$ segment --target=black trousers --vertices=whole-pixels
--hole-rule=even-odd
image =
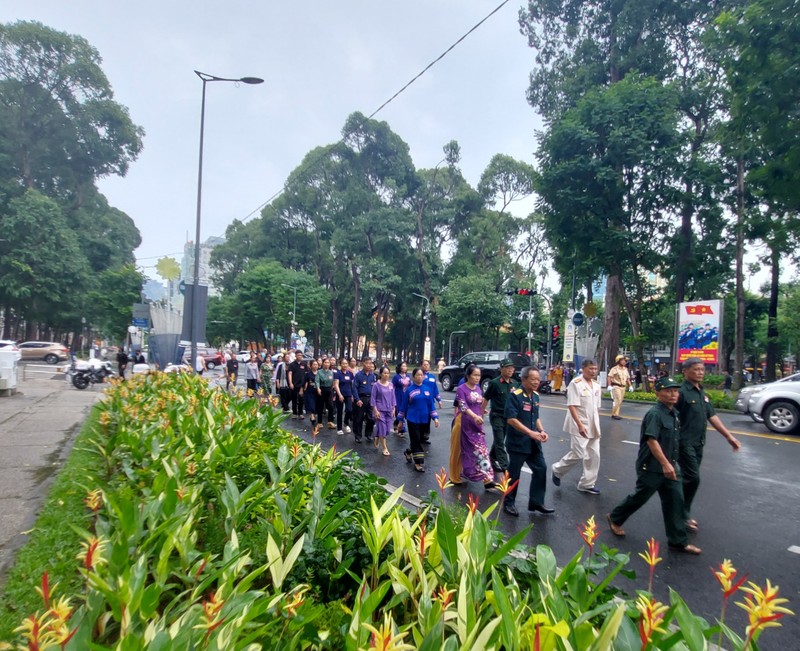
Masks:
[[[409,437],[409,448],[405,451],[411,454],[416,465],[423,465],[425,454],[421,444],[426,430],[429,431],[430,423],[416,423],[407,421]]]
[[[297,385],[292,389],[291,398],[292,408],[292,412],[294,415],[301,416],[303,415],[304,403],[303,397],[300,393],[302,386]]]
[[[280,398],[281,407],[283,411],[290,411],[291,405],[292,391],[288,386],[282,385],[278,390],[278,394]]]
[[[331,387],[321,387],[321,396],[317,395],[317,413],[318,421],[321,425],[325,422],[334,422],[333,392]],[[327,421],[324,420],[324,416],[327,411]]]
[[[344,402],[337,400],[336,405],[337,419],[336,417],[337,430],[342,431],[344,426],[350,425],[352,421],[353,401],[351,396],[344,396]]]
[[[508,450],[509,463],[507,469],[512,483],[520,480],[522,466],[527,464],[532,472],[531,483],[529,493],[529,509],[538,506],[544,506],[544,500],[546,488],[547,465],[541,450],[536,447],[528,454]],[[519,485],[519,484],[506,496],[506,504],[514,504]]]
[[[357,399],[363,403],[360,407],[357,400],[354,404],[353,409],[354,428],[353,426],[354,435],[356,440],[361,440],[362,434],[362,425],[364,430],[363,434],[369,441],[372,437],[374,426],[374,418],[371,408],[371,396],[362,396]]]

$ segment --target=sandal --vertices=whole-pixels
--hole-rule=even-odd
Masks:
[[[683,546],[671,545],[668,546],[671,551],[672,551],[694,555],[700,555],[703,551],[698,547],[691,544],[687,544]]]
[[[415,464],[414,469],[418,472],[423,473],[425,472],[425,468],[423,465]]]
[[[407,462],[408,463],[412,463],[413,459],[412,455],[410,451],[406,450],[404,453],[405,458]]]
[[[689,531],[694,533],[698,532],[699,529],[699,525],[696,519],[688,519],[686,522],[686,529]]]
[[[388,449],[384,449],[383,452],[383,456],[390,456],[390,451]]]

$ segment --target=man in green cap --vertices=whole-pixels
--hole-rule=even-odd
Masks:
[[[699,358],[689,358],[684,361],[682,367],[685,382],[680,386],[679,397],[676,405],[681,423],[679,462],[683,479],[684,506],[683,513],[688,531],[695,532],[699,529],[698,522],[691,517],[691,507],[700,483],[700,469],[706,437],[707,425],[711,424],[727,441],[734,452],[738,452],[742,445],[725,426],[717,415],[711,402],[705,393],[702,384],[705,373],[705,362]]]
[[[520,385],[513,379],[514,363],[510,358],[504,358],[500,364],[500,375],[491,381],[484,395],[484,410],[491,401],[490,420],[493,436],[493,443],[489,454],[491,463],[494,470],[502,473],[508,469],[508,456],[505,446],[505,434],[506,428],[505,407],[508,395]]]
[[[606,516],[613,535],[624,537],[623,523],[639,509],[657,492],[661,500],[662,512],[670,550],[696,555],[701,553],[701,548],[688,543],[688,534],[683,513],[683,487],[678,463],[679,453],[680,424],[675,406],[678,400],[680,384],[670,377],[659,378],[655,385],[658,402],[645,415],[640,428],[640,446],[636,464],[637,479],[635,492],[629,495]]]

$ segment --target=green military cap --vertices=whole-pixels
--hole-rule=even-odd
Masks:
[[[678,388],[681,386],[677,381],[670,377],[663,377],[656,381],[655,386],[655,390],[659,391],[663,389],[674,388]]]
[[[504,358],[500,363],[500,367],[509,367],[514,366],[514,362],[509,358]]]

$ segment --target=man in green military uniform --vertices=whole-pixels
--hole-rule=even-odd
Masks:
[[[521,387],[515,389],[508,395],[505,408],[506,428],[505,445],[509,457],[508,472],[513,483],[519,481],[522,467],[526,462],[532,472],[532,476],[529,494],[528,510],[546,514],[553,514],[555,509],[544,507],[546,484],[547,465],[544,458],[541,444],[548,440],[548,434],[544,431],[539,415],[539,397],[536,391],[540,381],[539,371],[531,367],[524,367],[521,372]],[[505,497],[503,509],[506,514],[516,517],[520,514],[515,505],[515,500],[519,483]]]
[[[621,537],[625,535],[622,525],[658,491],[661,502],[662,511],[669,547],[673,550],[696,555],[701,553],[701,549],[688,543],[688,535],[683,514],[683,490],[678,461],[679,451],[680,424],[675,406],[678,400],[678,382],[666,376],[655,383],[657,402],[646,414],[640,427],[640,446],[636,464],[637,479],[635,492],[629,495],[606,516],[609,526],[614,534]]]
[[[698,522],[691,517],[691,507],[700,483],[700,470],[708,422],[728,441],[735,453],[741,448],[741,444],[728,430],[717,415],[711,402],[704,392],[702,384],[705,373],[705,363],[699,358],[688,358],[682,365],[684,381],[680,388],[677,406],[681,425],[680,436],[680,451],[679,462],[683,479],[684,506],[683,515],[688,531],[697,532]]]
[[[484,410],[491,401],[490,420],[493,436],[493,441],[489,456],[494,470],[501,473],[508,469],[508,457],[505,447],[505,438],[506,420],[504,415],[507,398],[511,391],[520,385],[513,379],[514,363],[509,357],[500,362],[500,375],[491,381],[484,395]]]

